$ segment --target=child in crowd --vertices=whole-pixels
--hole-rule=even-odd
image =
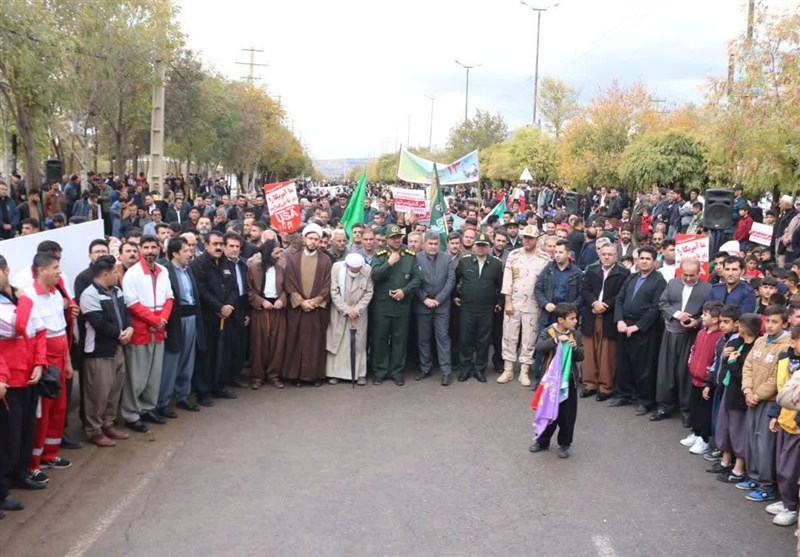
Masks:
[[[680,442],[686,447],[692,439],[691,454],[700,455],[707,453],[709,449],[708,443],[711,436],[712,406],[710,389],[706,385],[708,370],[714,360],[716,344],[723,335],[719,327],[720,316],[723,305],[720,301],[704,303],[701,319],[703,327],[699,332],[691,348],[688,365],[692,383],[690,402],[691,427],[692,433]]]
[[[759,267],[760,262],[758,257],[754,255],[749,255],[746,260],[746,272],[744,273],[743,280],[747,281],[752,283],[752,279],[758,278],[762,278],[764,276]]]
[[[578,311],[574,304],[567,303],[557,303],[553,312],[557,322],[543,330],[537,341],[535,350],[542,353],[545,358],[544,369],[548,369],[559,342],[567,342],[572,348],[572,361],[568,379],[568,397],[559,404],[557,419],[549,424],[536,439],[529,449],[533,453],[548,449],[553,434],[558,426],[558,458],[568,458],[570,447],[572,443],[577,411],[578,362],[583,361],[584,356],[581,332],[577,329]]]
[[[770,297],[777,292],[777,280],[772,277],[764,277],[761,281],[757,292],[756,313],[763,315],[764,311],[769,305]]]
[[[749,312],[740,318],[738,328],[739,333],[730,339],[723,350],[721,372],[718,377],[718,387],[723,389],[722,401],[718,410],[715,435],[716,445],[722,452],[722,459],[707,471],[718,473],[718,480],[725,483],[739,483],[745,480],[745,458],[747,445],[745,419],[747,407],[741,387],[742,377],[742,366],[760,333],[761,325],[761,316]]]
[[[621,262],[624,267],[629,270],[633,268],[634,264],[634,260],[632,256],[628,255],[622,257]]]
[[[736,488],[749,491],[746,497],[749,501],[764,502],[776,499],[774,466],[775,462],[775,435],[769,431],[769,418],[768,414],[769,402],[774,401],[777,393],[776,380],[779,355],[791,345],[790,334],[785,330],[788,318],[785,306],[772,305],[766,309],[765,335],[757,339],[744,363],[742,371],[742,389],[747,407],[746,416],[747,446],[746,455],[747,479],[737,484]]]
[[[798,411],[779,407],[778,403],[771,403],[768,413],[771,419],[769,425],[770,431],[776,434],[776,475],[780,500],[766,507],[767,512],[774,515],[773,523],[780,526],[790,526],[798,521],[798,479],[800,479],[800,429],[797,422]],[[800,327],[793,327],[791,332],[792,346],[779,357],[777,376],[777,390],[782,389],[792,375],[800,369]]]
[[[647,236],[651,236],[653,230],[652,226],[653,220],[652,216],[650,213],[649,209],[645,209],[642,215],[640,224],[640,228],[641,232]]]

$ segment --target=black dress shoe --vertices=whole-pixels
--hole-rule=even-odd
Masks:
[[[136,432],[143,433],[147,433],[150,431],[145,424],[144,424],[141,419],[131,422],[126,422],[126,426],[130,429]]]
[[[372,382],[373,385],[379,385],[383,384],[384,380],[385,379],[382,379],[375,377]]]
[[[611,396],[610,394],[602,393],[598,393],[596,397],[596,400],[601,402],[604,401],[608,400]]]
[[[157,409],[156,411],[157,415],[161,417],[170,419],[174,419],[178,417],[177,413],[168,406],[166,407]]]
[[[614,398],[608,403],[608,407],[620,407],[624,406],[632,404],[631,403],[631,401],[625,398]]]
[[[6,498],[0,501],[0,509],[4,511],[19,511],[24,509],[24,504],[18,499],[12,495],[8,494]]]
[[[452,374],[446,374],[442,376],[441,381],[441,385],[444,386],[449,386],[452,382]]]
[[[154,412],[142,412],[140,416],[141,421],[143,421],[159,425],[163,425],[166,424],[166,419],[162,417]]]
[[[401,377],[396,379],[395,378],[394,383],[398,386],[404,386],[405,383],[403,377]]]
[[[60,447],[66,449],[74,450],[82,448],[82,443],[72,439],[65,432],[61,437]]]
[[[597,395],[598,391],[595,389],[585,389],[579,394],[580,398],[588,398]]]
[[[477,371],[476,370],[475,375],[476,380],[482,383],[486,383],[487,379],[484,372],[482,371]]]
[[[235,378],[232,382],[232,386],[236,388],[249,388],[250,385],[247,383],[238,378]]]
[[[421,381],[426,379],[431,376],[431,372],[430,371],[426,372],[420,371],[416,374],[415,379],[417,381]]]
[[[691,426],[691,420],[690,416],[682,416],[682,426],[685,428],[690,428]]]
[[[650,416],[649,420],[652,422],[662,421],[671,417],[671,413],[660,410]]]
[[[222,389],[213,393],[213,398],[228,399],[237,399],[238,395],[223,387]]]
[[[197,405],[204,407],[213,407],[215,403],[210,395],[201,395],[197,397]]]
[[[638,416],[642,416],[648,413],[649,411],[648,407],[643,405],[638,405],[635,411],[635,415]]]
[[[463,371],[458,375],[457,379],[459,382],[463,382],[467,381],[470,377],[471,373],[470,371]]]
[[[187,400],[177,402],[177,407],[178,407],[191,412],[196,412],[200,411],[200,406],[196,403],[192,401],[187,399]]]

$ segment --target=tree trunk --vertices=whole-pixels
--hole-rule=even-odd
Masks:
[[[18,131],[24,147],[26,156],[26,188],[28,191],[32,188],[40,188],[42,177],[39,158],[37,152],[34,127],[30,117],[26,111],[18,107],[15,112]]]

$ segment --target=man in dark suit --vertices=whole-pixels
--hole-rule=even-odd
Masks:
[[[617,299],[614,316],[619,336],[617,351],[617,374],[615,382],[615,398],[608,403],[610,407],[624,406],[632,403],[635,396],[638,400],[636,415],[645,415],[655,403],[657,358],[660,340],[659,311],[659,299],[667,284],[662,275],[655,271],[657,251],[651,246],[644,246],[639,249],[637,261],[639,272],[631,274],[622,285]]]
[[[688,427],[690,423],[689,402],[692,387],[691,376],[688,371],[688,361],[691,348],[701,324],[702,308],[712,288],[709,283],[699,280],[700,264],[697,259],[686,259],[681,264],[681,277],[670,279],[659,300],[659,307],[664,320],[664,329],[658,358],[656,399],[658,403],[658,410],[650,417],[650,421],[659,421],[670,417],[677,403],[681,413],[684,427]]]
[[[431,340],[432,333],[435,340],[439,364],[442,374],[441,382],[443,386],[447,386],[452,382],[451,351],[450,337],[448,333],[450,313],[451,297],[455,284],[455,270],[451,263],[449,255],[439,249],[440,241],[438,232],[426,232],[425,237],[424,250],[416,255],[419,266],[422,283],[415,296],[412,306],[412,310],[416,317],[420,369],[415,379],[421,380],[430,376],[432,367]]]
[[[204,333],[199,293],[196,281],[187,268],[194,254],[193,248],[184,237],[170,239],[167,245],[167,261],[162,262],[167,270],[175,301],[175,305],[167,324],[163,366],[156,412],[165,419],[178,417],[168,404],[174,395],[178,406],[189,411],[197,411],[201,408],[197,403],[189,399],[195,362],[196,351],[204,349]]]
[[[582,300],[581,329],[584,345],[584,359],[582,369],[583,390],[580,396],[586,398],[595,395],[598,401],[608,400],[613,392],[617,361],[617,327],[614,317],[617,296],[623,283],[631,275],[628,270],[617,262],[617,248],[609,242],[599,250],[600,264],[589,267],[584,275],[581,291]]]
[[[229,321],[231,338],[231,355],[223,373],[223,384],[243,388],[249,385],[239,378],[244,366],[249,345],[249,322],[250,306],[247,296],[247,262],[241,257],[242,237],[236,232],[227,232],[224,236],[224,254],[233,269],[233,277],[236,284],[237,300],[234,305],[235,309],[232,317]]]

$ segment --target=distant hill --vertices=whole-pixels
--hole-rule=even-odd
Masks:
[[[364,166],[368,163],[373,161],[373,159],[365,158],[354,158],[350,159],[313,159],[314,168],[323,174],[328,178],[334,178],[348,175],[353,168],[360,166]]]

